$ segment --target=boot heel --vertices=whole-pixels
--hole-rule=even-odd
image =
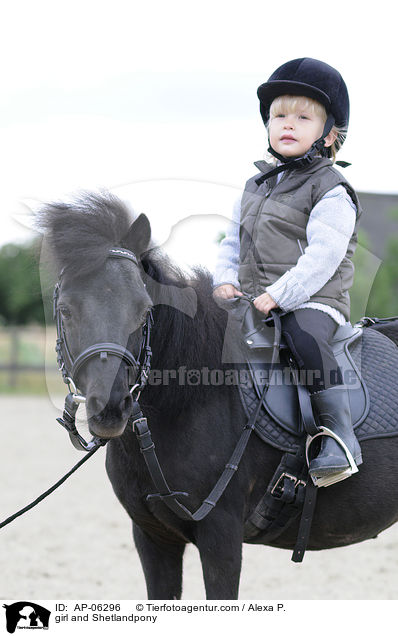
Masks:
[[[331,430],[324,426],[319,426],[320,432],[312,436],[308,435],[306,443],[306,459],[309,469],[309,473],[314,484],[319,487],[326,487],[343,480],[358,472],[358,467],[362,462],[362,457],[358,441],[357,444],[359,452],[355,459],[342,439]],[[328,470],[326,467],[323,472],[320,468],[319,472],[324,473],[324,474],[317,475],[317,470],[311,471],[310,467],[309,450],[311,444],[317,437],[329,436],[337,442],[344,452],[349,466],[342,470]]]
[[[311,478],[315,486],[320,487],[326,487],[334,484],[344,480],[348,478],[353,474],[358,471],[358,467],[354,472],[351,468],[347,468],[347,469],[338,473],[332,474],[325,476],[318,477],[310,473]]]

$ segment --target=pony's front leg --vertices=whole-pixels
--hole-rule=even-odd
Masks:
[[[236,517],[231,517],[226,511],[214,509],[207,518],[197,524],[195,542],[200,554],[207,599],[238,599],[242,557],[242,525]]]
[[[182,563],[185,544],[171,544],[157,543],[146,533],[140,527],[133,523],[133,534],[135,543],[140,559],[146,582],[148,599],[180,599],[182,592]]]

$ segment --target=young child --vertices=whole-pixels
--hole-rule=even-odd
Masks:
[[[306,371],[312,404],[320,422],[338,438],[323,435],[319,455],[310,462],[309,471],[315,483],[324,476],[333,483],[351,475],[350,461],[340,441],[345,445],[357,466],[362,463],[361,450],[352,428],[348,394],[330,343],[338,325],[343,325],[350,320],[350,301],[348,291],[352,284],[354,271],[352,259],[356,244],[356,231],[361,209],[357,196],[342,174],[332,166],[332,160],[344,141],[349,119],[349,100],[346,86],[339,72],[323,62],[309,58],[291,60],[278,68],[258,90],[261,116],[268,131],[269,151],[277,160],[273,165],[262,161],[254,163],[261,172],[247,182],[241,198],[235,207],[233,222],[221,244],[214,280],[216,297],[229,298],[246,293],[255,298],[254,306],[265,314],[276,307],[282,310],[282,332],[301,370]]]

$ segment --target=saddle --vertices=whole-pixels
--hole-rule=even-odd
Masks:
[[[300,382],[300,374],[287,344],[281,336],[279,321],[274,311],[272,320],[265,318],[242,298],[230,305],[234,321],[238,321],[243,339],[245,363],[249,373],[250,382],[240,383],[239,388],[242,403],[248,418],[261,406],[254,430],[261,439],[284,453],[265,494],[245,523],[245,541],[251,543],[273,542],[297,517],[301,516],[297,542],[291,559],[296,562],[302,561],[309,537],[318,488],[309,480],[305,452],[306,438],[318,432],[308,391]],[[396,380],[398,365],[398,348],[394,341],[378,331],[374,322],[392,323],[395,319],[363,319],[353,327],[349,324],[337,328],[331,344],[348,391],[353,424],[358,440],[398,436],[396,416],[398,409],[398,384]]]
[[[300,373],[295,364],[287,344],[282,335],[276,340],[274,320],[265,319],[248,304],[242,317],[242,335],[245,346],[245,355],[251,382],[239,386],[242,401],[248,416],[263,393],[264,383],[268,385],[263,401],[263,408],[275,424],[270,426],[269,418],[261,417],[257,420],[255,431],[264,441],[283,451],[295,452],[305,432],[315,434],[312,411],[309,395],[300,380]],[[360,372],[360,363],[356,364],[350,349],[355,342],[362,337],[362,328],[348,324],[337,328],[331,343],[334,355],[341,369],[345,384],[349,391],[349,399],[354,428],[358,428],[368,415],[370,404],[369,392]],[[276,345],[278,349],[278,361],[271,364]]]

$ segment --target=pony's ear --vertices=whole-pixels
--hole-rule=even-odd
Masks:
[[[140,214],[130,227],[127,234],[124,238],[123,241],[124,246],[135,254],[138,258],[148,249],[151,237],[151,229],[149,220],[145,214]]]

